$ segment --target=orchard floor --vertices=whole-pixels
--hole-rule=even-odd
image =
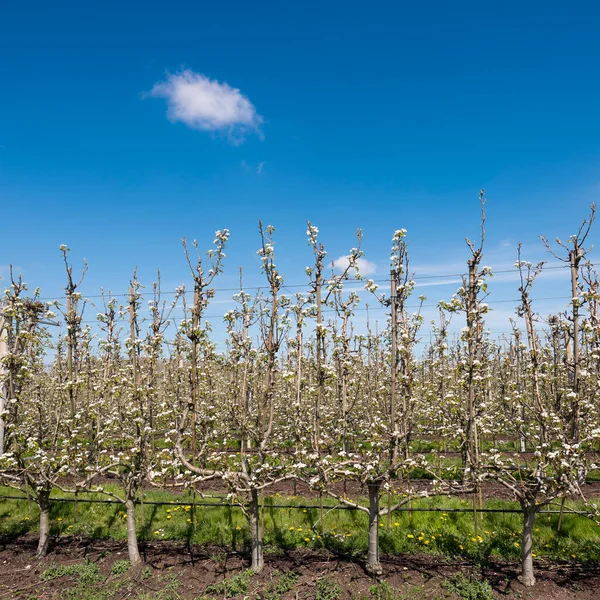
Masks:
[[[283,496],[300,496],[306,498],[317,498],[319,494],[303,482],[283,481],[268,487],[268,495],[279,494]],[[494,499],[505,499],[510,500],[514,499],[514,494],[501,484],[486,480],[481,486],[483,500]],[[366,495],[366,487],[355,481],[349,480],[345,482],[337,482],[330,487],[335,493],[355,499]],[[431,490],[433,481],[424,479],[418,479],[411,481],[393,481],[393,487],[397,493],[402,493],[404,489],[411,488],[416,491]],[[211,480],[198,483],[196,490],[208,496],[212,493],[222,495],[230,491],[222,480]],[[600,481],[593,481],[582,484],[581,488],[586,498],[600,497]],[[459,494],[456,496],[472,498],[472,494]],[[111,481],[108,477],[105,481]],[[174,492],[178,488],[172,488]],[[149,485],[148,489],[152,489]]]
[[[178,542],[155,541],[142,544],[143,564],[135,569],[127,568],[125,543],[110,541],[92,541],[73,536],[64,536],[53,541],[48,557],[38,562],[34,557],[37,540],[35,534],[27,534],[14,539],[0,539],[0,599],[48,600],[53,599],[78,600],[192,600],[225,598],[280,599],[432,600],[446,598],[490,598],[489,594],[468,596],[469,590],[457,594],[451,583],[468,586],[472,594],[479,582],[489,581],[495,598],[516,598],[534,600],[592,600],[600,598],[600,566],[563,562],[536,561],[537,585],[533,588],[525,588],[517,581],[517,564],[498,561],[479,567],[433,555],[382,556],[384,575],[378,580],[367,577],[362,562],[325,551],[297,550],[265,554],[265,569],[260,574],[250,575],[248,571],[248,557],[216,547],[190,547]]]

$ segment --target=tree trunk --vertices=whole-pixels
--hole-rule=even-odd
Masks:
[[[523,517],[522,546],[522,570],[519,579],[523,585],[529,587],[535,585],[535,579],[533,569],[533,559],[532,555],[533,543],[533,528],[536,512],[535,507],[524,508]]]
[[[251,569],[255,572],[261,571],[264,566],[263,544],[260,523],[260,518],[259,495],[257,490],[253,489],[251,492],[251,498],[248,516],[251,540]]]
[[[135,504],[132,498],[126,499],[127,536],[128,555],[131,566],[134,566],[141,563],[141,557],[139,551],[136,530]]]
[[[5,422],[4,417],[0,416],[0,456],[4,455],[4,451],[5,427]],[[3,415],[5,410],[5,395],[6,393],[2,386],[0,386],[0,415]],[[0,360],[3,356],[2,347],[2,340],[0,340]],[[4,376],[1,370],[0,375]]]
[[[37,501],[40,512],[39,523],[39,541],[36,556],[39,559],[43,558],[47,555],[50,535],[50,519],[49,515],[50,509],[50,490],[43,490],[38,492]]]
[[[368,552],[366,570],[369,575],[376,576],[380,576],[383,572],[379,559],[379,501],[380,483],[371,483],[369,486],[369,524],[368,547]]]

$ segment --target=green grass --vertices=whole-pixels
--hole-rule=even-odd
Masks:
[[[182,597],[177,593],[181,584],[177,576],[173,574],[169,574],[154,582],[154,586],[158,583],[162,586],[160,590],[148,593],[138,590],[139,584],[134,578],[128,577],[126,573],[129,569],[129,561],[118,560],[114,562],[110,571],[110,575],[106,577],[102,575],[99,566],[103,561],[101,558],[98,562],[85,561],[67,565],[52,565],[40,574],[40,580],[41,584],[55,580],[61,580],[61,589],[51,597],[66,600],[114,600],[118,598],[133,597],[134,592],[136,600],[177,600]],[[48,590],[38,591],[29,598],[48,598]],[[149,576],[153,575],[150,570]]]
[[[521,514],[480,513],[484,518],[477,520],[477,532],[471,513],[405,511],[393,514],[389,522],[384,516],[380,524],[380,542],[382,552],[396,554],[429,553],[451,557],[464,557],[479,564],[494,556],[518,561],[520,553]],[[326,548],[363,556],[367,548],[367,515],[357,511],[324,509],[322,524],[318,501],[297,497],[275,497],[264,498],[264,539],[266,552],[282,549],[305,548]],[[249,548],[249,534],[246,520],[237,506],[197,507],[195,529],[191,494],[176,495],[162,490],[150,490],[145,495],[145,501],[190,502],[182,506],[174,505],[137,507],[139,540],[185,540],[194,544],[207,544],[242,550]],[[536,557],[563,560],[600,561],[600,528],[593,521],[573,515],[565,514],[560,532],[557,531],[558,515],[548,515],[543,512],[535,519],[534,550]],[[124,507],[118,504],[99,504],[79,503],[76,520],[74,503],[53,502],[51,506],[51,534],[55,536],[81,535],[94,539],[126,540],[126,526]],[[10,536],[18,536],[38,529],[38,512],[34,502],[0,500],[0,533]],[[470,504],[455,498],[438,497],[412,502],[412,507],[469,508]],[[506,501],[494,500],[486,503],[487,508],[518,508],[517,504]],[[271,504],[307,505],[315,508],[285,509],[270,508]],[[0,494],[15,494],[11,490],[0,488]],[[567,507],[576,508],[581,505],[567,502]]]
[[[112,594],[112,590],[106,589],[102,589],[103,578],[97,565],[88,561],[82,563],[67,565],[52,566],[45,570],[40,576],[40,581],[44,582],[65,577],[68,577],[74,585],[63,590],[61,597],[67,600],[107,600]]]

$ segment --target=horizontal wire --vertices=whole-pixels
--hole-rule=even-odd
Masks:
[[[532,302],[559,300],[570,300],[571,296],[555,296],[553,297],[548,297],[532,298]],[[367,307],[355,307],[352,312],[359,311],[373,311],[388,310],[388,307],[378,306],[371,306]],[[490,300],[485,302],[485,304],[516,303],[521,302],[521,299],[503,299],[501,300]],[[404,307],[414,309],[423,308],[437,308],[439,304],[417,304]],[[204,320],[223,319],[225,315],[202,315],[199,319]],[[123,317],[115,318],[115,322],[128,322],[129,317]],[[100,322],[96,319],[92,320],[82,320],[81,323],[90,324]],[[323,309],[321,313],[335,313],[336,309]],[[168,320],[184,319],[184,316],[174,316]]]
[[[469,273],[448,273],[448,274],[412,276],[413,281],[450,278],[466,277]],[[237,287],[209,288],[215,292],[240,292],[244,289],[261,290],[269,289],[269,286],[265,284],[257,286],[244,286],[244,288]],[[122,297],[129,297],[129,292],[123,292],[121,293],[109,293],[103,294],[81,295],[87,299],[106,299]],[[299,283],[285,284],[282,286],[290,288],[308,288],[311,284],[303,283]],[[570,268],[569,264],[547,267],[542,270],[541,274],[549,270],[557,270]],[[496,274],[518,273],[517,269],[508,269],[504,270],[492,271],[492,276]],[[66,295],[62,296],[50,297],[40,297],[39,299],[43,301],[52,301],[66,299]],[[153,296],[154,292],[150,290],[146,292],[137,292],[137,296],[142,297]],[[388,283],[392,280],[386,277],[381,279],[372,279],[376,283]],[[178,291],[160,291],[161,296],[178,294]],[[347,283],[359,282],[368,280],[367,278],[346,280]],[[333,282],[331,280],[325,280],[322,285],[326,286]],[[191,293],[193,289],[186,289],[183,293]],[[591,263],[590,266],[596,266]]]
[[[172,506],[187,506],[225,508],[242,508],[238,503],[210,502],[195,502],[191,500],[187,502],[173,501],[151,501],[134,499],[134,504],[141,505]],[[390,512],[448,512],[473,514],[473,508],[414,507],[416,506],[395,508]],[[107,504],[125,505],[117,500],[77,498],[51,498],[49,502]],[[264,508],[269,509],[302,510],[320,510],[322,505],[301,505],[269,504],[265,503]],[[589,517],[590,512],[567,509],[568,510],[548,510],[540,511],[538,515],[551,514],[562,514]],[[477,512],[486,513],[523,513],[522,509],[505,509],[477,508]],[[363,510],[369,508],[365,506],[363,509],[343,504],[336,505],[324,504],[321,508],[331,510]],[[26,496],[0,495],[0,499],[27,501],[31,499]]]

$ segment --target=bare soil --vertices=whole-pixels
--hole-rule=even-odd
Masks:
[[[98,565],[103,577],[98,589],[106,591],[108,600],[162,597],[190,600],[203,597],[208,586],[240,573],[248,568],[248,556],[230,552],[218,547],[188,547],[184,544],[160,541],[146,543],[141,546],[144,563],[139,567],[117,575],[110,575],[113,563],[127,559],[125,544],[111,541],[92,541],[76,537],[62,537],[54,542],[48,557],[39,561],[35,560],[36,537],[31,533],[16,539],[0,541],[0,599],[20,598],[41,600],[62,599],[77,583],[67,575],[44,583],[39,576],[51,566],[79,564],[86,559]],[[516,564],[497,562],[481,567],[429,555],[382,556],[384,575],[380,578],[398,590],[398,597],[414,599],[459,598],[441,585],[449,577],[461,571],[467,578],[489,581],[497,598],[516,598],[532,600],[597,600],[600,596],[600,566],[573,563],[536,561],[537,583],[534,588],[524,588],[517,579],[518,569]],[[290,552],[279,551],[267,554],[265,569],[250,579],[248,592],[235,597],[265,599],[269,583],[277,580],[281,573],[296,572],[299,578],[291,590],[281,595],[282,599],[310,599],[316,597],[317,581],[326,579],[340,586],[342,599],[370,599],[369,588],[379,582],[366,575],[362,561],[324,551],[296,550]],[[167,589],[177,589],[174,596],[159,596]],[[223,599],[224,594],[210,594]]]
[[[318,497],[318,493],[302,482],[282,481],[268,487],[266,491],[271,497],[278,492],[281,496],[299,496],[313,499]],[[484,500],[495,499],[514,500],[514,494],[500,483],[486,481],[481,484],[482,496]],[[357,481],[349,480],[345,482],[337,482],[330,487],[336,493],[353,499],[367,495],[368,491]],[[225,494],[229,491],[225,482],[217,479],[198,483],[196,487],[198,491],[206,495],[215,494]],[[433,483],[429,480],[420,479],[415,481],[394,482],[393,487],[397,493],[402,493],[403,489],[411,488],[418,491],[431,489]],[[600,482],[589,482],[581,486],[584,494],[587,498],[600,497]],[[463,496],[470,499],[472,494],[468,494]],[[463,497],[459,493],[458,497]]]
[[[286,497],[300,496],[309,499],[319,498],[320,493],[301,481],[293,480],[287,480],[278,482],[266,488],[265,492],[270,496],[277,494]],[[356,480],[350,479],[330,484],[330,489],[335,493],[353,499],[357,499],[368,494],[366,487]],[[514,500],[514,494],[499,482],[485,481],[480,484],[482,500],[495,499]],[[211,494],[220,495],[227,494],[230,490],[225,482],[219,479],[215,479],[196,483],[196,491],[209,497]],[[432,489],[432,480],[426,479],[414,479],[416,480],[393,481],[392,486],[395,492],[399,494],[409,488],[419,491]],[[600,481],[591,481],[581,485],[582,492],[586,498],[595,498],[600,497]],[[183,487],[175,484],[173,480],[167,478],[162,485],[144,484],[144,489],[148,490],[164,488],[175,494],[183,491]],[[95,484],[102,484],[115,482],[114,478],[105,476],[96,479]],[[456,497],[472,498],[472,494],[455,494]],[[66,486],[71,483],[67,477],[65,481]]]

